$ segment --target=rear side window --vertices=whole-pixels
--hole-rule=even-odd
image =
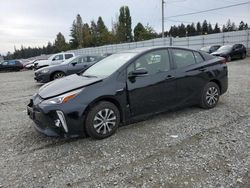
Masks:
[[[177,68],[180,68],[188,66],[196,63],[196,61],[192,51],[185,50],[181,49],[173,49],[172,51],[174,60]]]
[[[74,56],[72,55],[74,54],[65,54],[65,59],[69,59]]]
[[[200,53],[196,52],[194,52],[195,60],[196,58],[196,63],[200,63],[204,62],[204,60],[202,56],[201,57]]]

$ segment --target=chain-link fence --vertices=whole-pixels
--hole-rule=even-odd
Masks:
[[[69,52],[73,52],[77,55],[80,55],[103,54],[119,52],[120,51],[125,50],[142,47],[161,46],[172,46],[185,47],[195,49],[199,49],[204,46],[219,44],[221,45],[239,43],[243,44],[248,48],[250,48],[250,30],[245,30],[241,31],[238,31],[222,33],[213,34],[196,36],[177,38],[179,37],[172,38],[174,37],[161,38],[144,41],[128,43],[109,45],[102,46],[98,47],[85,48],[76,50],[72,50]]]

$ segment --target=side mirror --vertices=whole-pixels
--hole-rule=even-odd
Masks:
[[[142,76],[148,74],[148,72],[145,68],[141,68],[139,69],[138,69],[129,73],[129,75],[128,73],[129,77],[133,77]]]
[[[75,62],[70,63],[74,66],[78,63],[76,62]]]
[[[52,61],[55,61],[57,59],[53,58]]]

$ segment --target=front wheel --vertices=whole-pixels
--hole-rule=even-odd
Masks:
[[[85,125],[86,131],[89,136],[96,139],[103,139],[108,137],[115,133],[117,129],[120,122],[120,114],[118,108],[112,103],[105,101],[103,101],[98,103],[93,107],[92,107],[88,113],[86,118]]]
[[[63,72],[57,72],[53,74],[52,79],[53,80],[59,79],[65,77],[65,73]]]
[[[200,105],[202,108],[209,109],[214,108],[217,104],[219,100],[220,95],[220,91],[219,87],[216,83],[212,82],[209,82],[204,88],[202,92],[201,101],[200,100]]]

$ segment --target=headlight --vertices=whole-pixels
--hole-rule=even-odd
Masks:
[[[43,101],[42,104],[57,104],[66,103],[70,100],[77,96],[83,89],[79,89],[59,96],[46,100]]]
[[[40,72],[44,74],[49,72],[49,69],[45,69]]]

